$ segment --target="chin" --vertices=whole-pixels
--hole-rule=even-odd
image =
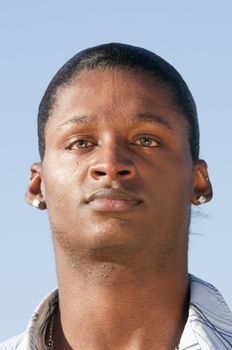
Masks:
[[[139,232],[135,224],[126,221],[118,218],[108,218],[105,222],[98,225],[94,224],[93,226],[89,226],[86,232],[85,238],[88,238],[88,243],[92,248],[96,247],[96,248],[116,246],[126,245],[130,244],[134,244],[141,239],[141,231]]]
[[[145,233],[144,228],[149,226],[144,222],[137,222],[119,217],[111,217],[92,220],[88,219],[84,221],[73,222],[68,229],[66,224],[59,228],[58,225],[52,225],[54,239],[64,251],[69,253],[72,252],[78,256],[81,252],[90,251],[94,252],[106,251],[110,252],[117,251],[119,252],[124,250],[126,252],[137,246],[139,250],[143,246],[150,246],[150,245],[154,231],[147,229]]]

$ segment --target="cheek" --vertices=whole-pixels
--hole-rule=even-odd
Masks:
[[[49,164],[55,164],[55,166],[46,166],[47,164],[44,165],[43,172],[43,181],[41,187],[45,194],[45,198],[47,205],[48,209],[55,206],[60,208],[66,206],[70,203],[72,197],[74,197],[77,204],[81,196],[82,188],[83,168],[77,163],[73,165],[68,164],[65,161],[65,164],[61,161],[58,162],[54,162]]]
[[[194,185],[194,177],[192,160],[186,157],[186,159],[180,158],[175,158],[175,159],[166,157],[168,159],[163,159],[155,163],[151,169],[146,172],[149,174],[149,181],[150,187],[154,189],[154,192],[158,192],[160,197],[159,199],[161,203],[167,202],[174,203],[179,198],[185,203],[187,201],[191,201],[191,197]]]
[[[174,166],[172,170],[168,175],[168,181],[170,185],[168,188],[170,192],[170,201],[172,201],[176,202],[176,205],[181,206],[188,206],[191,204],[191,200],[193,188],[194,180],[194,175],[193,171],[191,167],[187,167],[186,164],[180,164],[178,168],[178,166]]]

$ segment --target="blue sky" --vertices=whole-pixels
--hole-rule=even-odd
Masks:
[[[232,308],[231,277],[231,257],[232,235],[231,223],[232,209],[231,203],[232,191],[231,181],[232,177],[232,118],[231,77],[232,47],[231,42],[232,24],[231,17],[232,5],[231,1],[214,2],[210,1],[121,1],[114,2],[108,1],[89,2],[71,1],[22,1],[9,1],[1,4],[0,19],[1,55],[1,102],[0,106],[2,129],[0,153],[1,159],[1,224],[0,247],[0,276],[1,280],[0,301],[0,341],[24,330],[26,324],[38,302],[56,285],[55,269],[48,221],[46,212],[40,212],[25,204],[24,197],[29,175],[29,165],[38,159],[36,132],[36,115],[39,102],[48,83],[58,68],[69,58],[81,49],[102,43],[116,41],[142,46],[155,52],[163,57],[177,68],[188,84],[197,103],[201,130],[201,157],[207,160],[211,179],[214,189],[214,198],[211,203],[193,211],[189,247],[189,271],[215,284],[224,296],[228,303]]]

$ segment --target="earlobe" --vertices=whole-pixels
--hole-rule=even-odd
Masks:
[[[194,165],[194,178],[195,176],[192,198],[192,204],[196,205],[200,205],[205,203],[211,200],[213,195],[213,193],[211,183],[208,174],[208,170],[206,162],[203,160],[198,160]]]
[[[27,203],[39,209],[46,209],[46,205],[45,198],[44,194],[42,190],[42,186],[41,167],[41,163],[33,163],[31,167],[31,176],[29,180],[28,186],[25,198]]]

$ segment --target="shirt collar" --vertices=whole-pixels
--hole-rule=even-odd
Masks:
[[[202,349],[207,350],[218,349],[222,350],[231,349],[232,343],[232,314],[223,298],[217,289],[212,285],[192,275],[189,275],[190,287],[190,295],[189,316],[183,332],[180,343],[180,349],[195,349],[193,350]]]
[[[18,350],[35,350],[46,349],[45,340],[44,342],[46,329],[47,327],[47,323],[57,306],[58,304],[58,289],[56,289],[47,295],[43,301],[39,304],[34,313],[31,319],[28,324],[26,331],[19,346],[18,345]]]
[[[189,275],[190,287],[190,297],[189,314],[180,342],[180,350],[190,349],[193,350],[208,350],[217,349],[224,350],[231,349],[232,341],[232,314],[218,290],[214,286],[199,279],[192,275]],[[47,322],[57,306],[58,302],[58,290],[55,290],[47,296],[36,309],[19,346],[17,350],[31,350],[46,349],[44,339]]]

